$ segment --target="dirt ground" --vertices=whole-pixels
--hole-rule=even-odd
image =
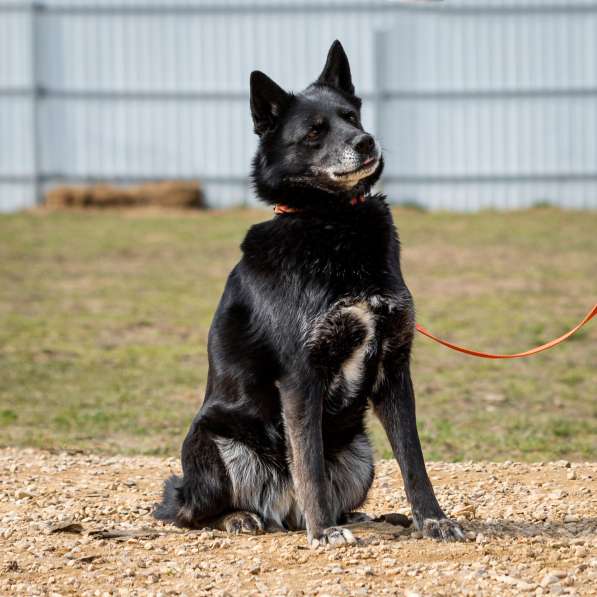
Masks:
[[[164,477],[179,468],[176,460],[146,457],[118,457],[31,450],[4,449],[0,451],[0,595],[268,595],[403,595],[407,597],[437,595],[597,595],[597,463],[490,463],[429,464],[430,475],[445,511],[461,520],[469,541],[446,545],[423,538],[414,530],[374,522],[352,528],[360,542],[349,547],[308,549],[304,533],[234,536],[211,530],[184,532],[156,522],[149,516]],[[365,510],[369,513],[409,512],[395,462],[383,461],[377,464],[375,483]],[[105,531],[125,531],[124,536],[110,537]]]

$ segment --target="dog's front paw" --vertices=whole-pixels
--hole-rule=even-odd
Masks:
[[[465,536],[459,524],[447,518],[427,518],[422,521],[421,530],[423,536],[450,542],[457,541],[465,541]]]
[[[349,529],[340,527],[330,527],[323,530],[319,536],[310,538],[309,543],[310,547],[315,548],[327,545],[335,546],[349,544],[354,544],[357,540]]]

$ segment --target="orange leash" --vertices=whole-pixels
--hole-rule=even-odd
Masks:
[[[535,354],[553,347],[563,342],[575,333],[593,318],[597,313],[597,305],[596,303],[587,314],[575,327],[563,335],[542,345],[524,352],[512,354],[494,354],[473,350],[460,346],[439,338],[434,335],[425,328],[419,324],[414,325],[418,332],[447,347],[452,349],[470,355],[490,359],[508,359],[526,357]]]

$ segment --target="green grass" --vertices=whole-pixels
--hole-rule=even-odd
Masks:
[[[235,211],[213,213],[30,213],[0,217],[0,444],[132,453],[176,454],[187,428],[201,400],[207,373],[206,340],[210,321],[228,272],[239,256],[239,244],[249,224],[271,216],[265,211]],[[417,302],[418,321],[436,333],[473,348],[507,352],[526,349],[563,333],[581,318],[597,297],[597,213],[542,208],[521,212],[460,215],[398,208],[396,216],[404,247],[404,273]],[[429,459],[513,459],[530,460],[595,458],[597,423],[597,330],[594,322],[568,343],[529,359],[499,362],[479,360],[446,350],[420,335],[415,342],[413,369],[423,447]],[[391,455],[379,425],[373,419],[370,427],[379,456]]]

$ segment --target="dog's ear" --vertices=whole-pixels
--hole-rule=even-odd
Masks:
[[[255,133],[260,136],[269,130],[275,128],[278,119],[281,114],[288,105],[291,96],[266,75],[260,71],[252,71],[250,78],[250,105],[254,126]]]
[[[336,39],[330,47],[324,68],[317,81],[317,83],[334,87],[353,96],[355,91],[352,81],[349,62],[341,43]]]

